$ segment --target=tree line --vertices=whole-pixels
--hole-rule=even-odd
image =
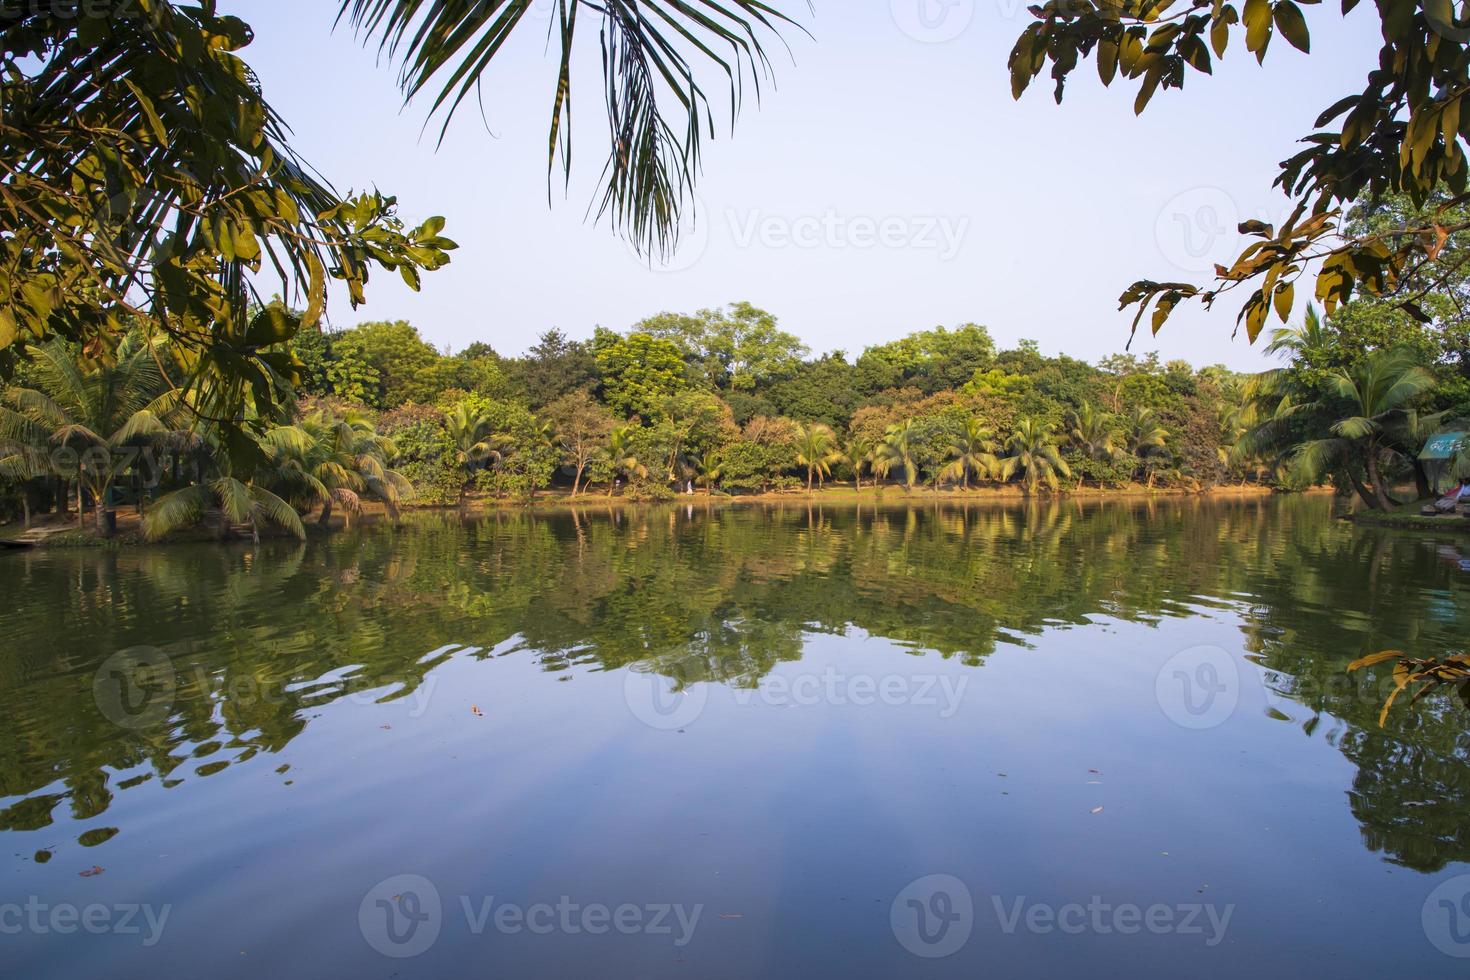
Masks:
[[[55,511],[112,534],[118,506],[135,506],[150,537],[208,519],[221,534],[273,524],[304,535],[303,517],[349,521],[370,501],[395,514],[400,503],[463,504],[474,496],[523,501],[545,490],[654,500],[682,493],[737,494],[822,490],[829,482],[953,492],[1008,485],[1028,494],[1136,486],[1201,490],[1228,483],[1298,489],[1331,480],[1372,508],[1393,508],[1395,486],[1413,481],[1416,498],[1431,494],[1431,475],[1417,457],[1427,437],[1470,417],[1464,331],[1428,328],[1388,304],[1350,303],[1329,323],[1310,308],[1300,325],[1275,331],[1268,348],[1285,366],[1255,375],[1125,354],[1090,364],[1066,355],[1045,356],[1031,340],[1000,350],[987,329],[975,324],[921,330],[850,357],[842,350],[815,356],[768,311],[739,302],[690,314],[658,313],[620,332],[599,327],[584,341],[550,329],[522,356],[503,356],[482,342],[455,353],[439,351],[408,322],[369,322],[334,333],[301,328],[294,312],[275,305],[255,313],[298,328],[274,350],[291,369],[273,377],[268,402],[291,407],[284,422],[262,413],[216,427],[203,418],[174,343],[136,326],[109,362],[92,362],[83,349],[59,339],[29,349],[14,382],[0,390],[0,504],[28,522],[34,510]],[[1445,476],[1470,471],[1457,460]]]

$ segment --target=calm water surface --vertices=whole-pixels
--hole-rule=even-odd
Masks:
[[[1465,976],[1470,944],[1470,714],[1435,696],[1377,726],[1386,673],[1346,678],[1348,660],[1388,646],[1426,654],[1462,647],[1470,616],[1470,541],[1354,528],[1332,519],[1326,498],[956,508],[692,507],[455,519],[438,515],[309,543],[0,555],[0,975],[24,977],[386,977]]]

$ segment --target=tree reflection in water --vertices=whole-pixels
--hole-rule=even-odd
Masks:
[[[779,663],[800,660],[809,633],[843,634],[853,628],[979,668],[1000,644],[1032,646],[1050,629],[1084,629],[1107,618],[1147,623],[1211,610],[1238,617],[1249,654],[1306,736],[1325,738],[1358,767],[1348,800],[1368,847],[1419,871],[1470,858],[1470,774],[1465,712],[1447,698],[1429,698],[1377,728],[1382,672],[1351,679],[1342,670],[1357,655],[1390,646],[1425,655],[1459,648],[1467,614],[1465,556],[1455,543],[1399,532],[1353,528],[1332,519],[1327,499],[1244,499],[910,507],[708,506],[492,514],[473,520],[420,514],[402,529],[370,528],[303,545],[270,542],[258,548],[181,545],[165,549],[11,554],[0,561],[5,594],[0,685],[0,830],[49,826],[64,803],[75,820],[102,815],[118,792],[153,778],[170,785],[278,753],[310,723],[314,708],[346,698],[375,701],[412,696],[448,656],[533,656],[546,673],[620,669],[636,664],[688,684],[753,687]],[[163,650],[173,670],[167,711],[147,725],[118,726],[97,704],[97,672],[116,650]]]

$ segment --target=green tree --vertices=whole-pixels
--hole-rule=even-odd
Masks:
[[[317,522],[324,527],[330,522],[335,506],[341,506],[350,526],[350,516],[361,512],[363,498],[378,500],[395,520],[399,502],[414,495],[411,483],[388,464],[398,451],[392,441],[378,434],[370,420],[360,413],[350,413],[340,419],[318,410],[293,425],[272,428],[262,439],[267,455],[267,464],[260,480],[267,488],[297,505],[322,507]]]
[[[674,342],[645,333],[635,333],[623,337],[601,330],[594,342],[596,360],[603,387],[603,396],[608,405],[626,417],[638,415],[646,421],[658,417],[660,404],[684,385],[684,363],[678,346]]]
[[[1254,239],[1229,267],[1221,266],[1212,285],[1140,280],[1123,292],[1122,303],[1138,307],[1134,328],[1151,307],[1155,332],[1182,302],[1198,299],[1208,308],[1224,293],[1244,287],[1249,292],[1238,314],[1253,342],[1273,311],[1285,323],[1291,315],[1298,279],[1316,268],[1315,293],[1329,316],[1358,289],[1376,296],[1393,295],[1415,317],[1429,320],[1414,291],[1415,267],[1451,263],[1428,274],[1455,273],[1470,257],[1463,249],[1444,254],[1446,239],[1470,226],[1440,213],[1384,229],[1355,228],[1338,217],[1356,201],[1400,193],[1419,203],[1440,192],[1454,198],[1468,187],[1464,135],[1470,131],[1470,113],[1461,113],[1462,100],[1470,91],[1470,34],[1457,23],[1454,3],[1405,1],[1377,3],[1383,47],[1365,66],[1366,83],[1322,111],[1299,151],[1286,159],[1275,182],[1297,205],[1280,227],[1247,220],[1239,229]],[[1242,36],[1246,51],[1262,63],[1275,36],[1303,52],[1310,50],[1310,34],[1301,5],[1291,0],[1249,0],[1244,4],[1178,0],[1120,4],[1111,0],[1052,0],[1031,9],[1037,19],[1024,29],[1008,59],[1016,98],[1050,65],[1058,103],[1071,72],[1091,56],[1105,85],[1120,77],[1136,85],[1135,112],[1141,112],[1159,89],[1182,88],[1190,70],[1208,75],[1234,38]],[[1357,0],[1344,0],[1344,14],[1358,5]]]
[[[970,416],[951,430],[949,449],[949,462],[940,475],[944,478],[960,482],[963,489],[969,490],[969,481],[972,474],[978,479],[992,475],[999,470],[1000,464],[996,454],[995,433],[978,418]]]
[[[240,480],[230,473],[227,458],[221,472],[203,483],[183,488],[161,497],[143,518],[143,533],[148,540],[157,540],[173,532],[199,522],[211,506],[217,508],[218,517],[217,532],[222,539],[227,535],[232,524],[249,524],[253,542],[259,543],[259,524],[263,522],[280,526],[299,539],[305,540],[305,531],[298,513],[290,504],[254,481]]]
[[[806,468],[808,493],[812,492],[814,479],[829,476],[831,464],[841,459],[842,455],[838,448],[835,433],[828,426],[819,423],[797,427],[795,440],[798,463]]]
[[[1079,408],[1069,413],[1068,420],[1067,437],[1070,443],[1084,458],[1101,461],[1110,461],[1116,458],[1120,451],[1117,445],[1118,434],[1113,416],[1098,409],[1091,402],[1083,402]]]
[[[716,389],[748,392],[777,378],[791,374],[799,368],[808,351],[797,337],[779,329],[776,317],[744,301],[733,303],[723,309],[704,309],[692,316],[664,313],[640,322],[633,330],[673,341],[680,345],[698,377]]]
[[[218,12],[213,1],[190,6],[157,0],[100,0],[79,17],[75,4],[25,4],[6,9],[0,53],[6,138],[0,146],[0,209],[10,216],[0,240],[0,375],[9,375],[26,346],[60,337],[107,357],[137,321],[171,338],[193,396],[183,402],[227,432],[222,444],[244,448],[242,430],[284,415],[270,378],[292,374],[290,354],[276,348],[303,326],[315,328],[325,308],[328,276],[342,280],[352,305],[361,304],[372,268],[394,271],[417,289],[421,272],[446,265],[455,243],[441,236],[444,220],[434,217],[411,229],[399,216],[395,198],[375,192],[343,197],[290,149],[286,125],[269,106],[240,52],[253,38],[248,24]],[[302,317],[260,317],[254,314],[255,281],[260,274],[285,279],[288,290],[305,300]]]
[[[1018,472],[1022,475],[1023,485],[1028,495],[1034,494],[1039,483],[1044,483],[1054,491],[1059,487],[1059,477],[1071,477],[1070,467],[1062,458],[1056,444],[1052,428],[1036,419],[1028,418],[1019,421],[1007,441],[1007,455],[1001,462],[1001,479],[1009,479]]]
[[[1367,507],[1386,511],[1394,507],[1383,472],[1384,459],[1399,455],[1393,444],[1391,427],[1402,423],[1409,403],[1433,387],[1433,376],[1404,351],[1380,351],[1371,355],[1354,368],[1336,374],[1333,379],[1334,393],[1351,413],[1331,423],[1330,436],[1301,444],[1296,461],[1300,474],[1312,481],[1332,471],[1344,474]],[[1366,475],[1366,483],[1359,475],[1359,469]]]
[[[906,488],[912,490],[919,474],[919,441],[921,433],[916,420],[909,418],[888,428],[881,443],[877,446],[874,470],[886,478],[894,468],[901,470]]]
[[[448,438],[454,453],[454,462],[461,476],[458,503],[463,506],[467,492],[476,472],[488,464],[499,462],[510,447],[510,439],[505,433],[496,431],[495,422],[487,408],[465,399],[454,405],[445,415]]]
[[[572,498],[577,496],[583,476],[605,445],[615,423],[614,418],[584,390],[577,390],[553,401],[544,410],[544,415],[555,427],[562,452],[562,462],[573,471]]]
[[[607,444],[603,449],[603,458],[608,474],[608,496],[611,497],[616,489],[618,478],[625,476],[630,477],[647,478],[649,472],[647,468],[637,457],[634,450],[636,427],[629,425],[615,427],[610,433]]]
[[[85,513],[84,489],[94,499],[97,532],[111,535],[116,523],[110,494],[115,481],[139,460],[139,448],[179,427],[182,407],[181,391],[168,387],[159,368],[161,357],[136,330],[125,337],[113,363],[86,368],[79,362],[78,353],[58,339],[29,349],[31,387],[9,387],[0,392],[0,439],[24,446],[48,445],[64,452],[68,462],[58,466],[62,453],[51,453],[51,468],[62,476],[75,476],[79,525]],[[37,461],[31,469],[38,474],[43,466]]]

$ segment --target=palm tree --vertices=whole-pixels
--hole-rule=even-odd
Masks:
[[[836,437],[831,427],[818,423],[807,426],[800,425],[796,426],[795,441],[798,463],[806,467],[807,475],[808,493],[812,492],[814,478],[830,475],[830,464],[841,459],[843,455],[836,449]]]
[[[1033,494],[1038,484],[1043,482],[1052,490],[1058,489],[1058,476],[1071,477],[1071,470],[1062,458],[1055,442],[1052,426],[1032,417],[1018,421],[1007,442],[1008,455],[1001,461],[1002,479],[1008,479],[1018,471],[1022,473],[1025,493]]]
[[[281,526],[299,539],[305,539],[305,531],[297,511],[283,499],[253,481],[242,481],[234,477],[227,467],[219,475],[204,482],[175,491],[160,498],[143,519],[143,533],[148,540],[156,540],[171,532],[198,522],[212,505],[218,507],[218,533],[221,538],[227,536],[231,524],[249,524],[253,542],[259,543],[259,522],[264,521]]]
[[[328,525],[336,504],[349,516],[360,512],[363,497],[380,501],[395,520],[399,501],[414,494],[411,483],[387,464],[398,451],[392,441],[378,434],[369,419],[356,412],[337,419],[319,411],[294,426],[280,426],[267,433],[262,442],[267,454],[269,475],[265,484],[309,508],[320,503],[319,525]]]
[[[1167,430],[1160,426],[1155,411],[1151,408],[1138,406],[1126,420],[1124,438],[1127,451],[1140,458],[1156,453],[1164,448],[1169,434]]]
[[[455,453],[455,462],[462,475],[459,493],[459,506],[463,506],[469,485],[475,472],[489,463],[498,463],[510,447],[510,436],[493,433],[493,421],[486,412],[474,408],[467,402],[460,402],[446,414],[446,428]]]
[[[138,448],[175,430],[182,403],[181,394],[167,385],[158,366],[158,354],[140,332],[127,334],[117,350],[114,363],[84,370],[72,350],[59,339],[30,349],[32,387],[8,387],[0,395],[0,438],[12,445],[49,446],[75,457],[79,527],[84,515],[85,493],[94,499],[98,533],[110,534],[116,524],[109,497],[115,480],[136,461]],[[60,465],[55,451],[51,454],[54,468],[67,481],[74,475],[70,464]]]
[[[718,482],[723,474],[724,461],[716,451],[707,449],[704,453],[691,455],[690,462],[696,476],[696,481],[703,486],[707,494],[712,492],[713,485]]]
[[[843,457],[853,468],[855,480],[855,488],[861,490],[861,478],[864,467],[872,468],[875,458],[875,445],[872,440],[855,434],[850,436],[843,448]]]
[[[1315,306],[1309,303],[1302,325],[1297,327],[1282,327],[1274,330],[1264,351],[1269,354],[1285,353],[1290,360],[1299,359],[1312,352],[1326,349],[1334,340],[1331,331],[1320,317]]]
[[[608,491],[608,497],[612,497],[616,487],[618,477],[624,475],[646,478],[649,472],[646,466],[642,464],[634,453],[632,444],[635,428],[631,425],[623,425],[612,430],[609,436],[609,441],[603,452],[610,471]]]
[[[703,135],[712,126],[706,84],[727,84],[734,107],[749,83],[758,93],[769,66],[763,41],[779,26],[795,23],[766,0],[690,0],[633,3],[562,0],[547,26],[528,1],[467,3],[462,0],[339,0],[339,15],[365,41],[401,64],[400,82],[407,98],[428,93],[446,128],[455,110],[480,87],[481,78],[510,35],[525,23],[556,40],[557,77],[548,144],[553,166],[559,156],[569,178],[571,166],[571,72],[578,33],[596,32],[601,56],[611,141],[595,212],[629,235],[642,253],[671,251],[699,164]]]
[[[1344,473],[1364,503],[1373,509],[1390,510],[1395,502],[1389,497],[1381,468],[1382,459],[1397,454],[1393,444],[1393,427],[1403,424],[1407,403],[1434,386],[1434,378],[1409,352],[1398,350],[1376,350],[1352,368],[1335,372],[1330,379],[1332,393],[1347,404],[1351,414],[1330,424],[1330,437],[1302,443],[1295,460],[1300,475],[1315,482],[1332,468]],[[1367,473],[1367,485],[1357,474],[1358,465]],[[1329,406],[1313,406],[1323,410]]]
[[[1066,436],[1071,446],[1087,461],[1112,462],[1122,453],[1117,443],[1119,436],[1113,414],[1098,409],[1090,402],[1084,401],[1077,410],[1068,413]],[[1081,487],[1084,477],[1080,473],[1076,486]]]
[[[978,479],[999,472],[1000,464],[995,452],[994,431],[986,426],[977,418],[970,417],[952,431],[949,447],[950,461],[940,475],[942,479],[958,480],[966,491],[969,487],[969,479],[972,472]]]
[[[903,471],[906,488],[912,490],[918,476],[916,456],[919,433],[914,419],[908,419],[903,422],[887,427],[883,441],[875,449],[874,471],[885,477],[896,467]]]

